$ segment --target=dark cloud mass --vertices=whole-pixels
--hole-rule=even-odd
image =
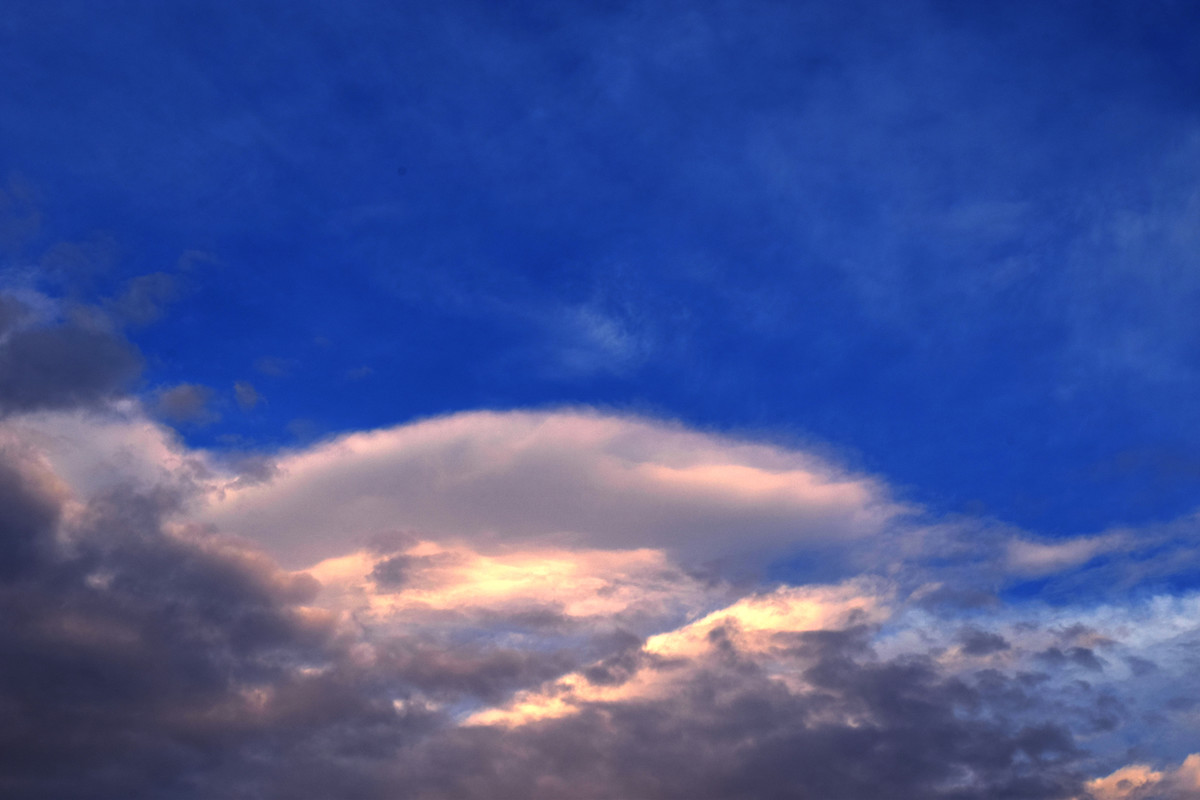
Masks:
[[[1080,754],[1067,728],[1047,722],[1020,722],[1013,695],[1026,695],[1012,683],[974,682],[943,678],[927,659],[876,661],[857,632],[801,635],[796,649],[810,663],[805,673],[813,691],[799,696],[765,675],[757,665],[725,651],[667,699],[641,703],[597,704],[576,717],[530,725],[516,731],[465,728],[447,737],[441,759],[430,756],[418,770],[422,781],[439,786],[428,797],[638,798],[1037,798],[1070,797],[1079,789],[1075,770]],[[436,772],[428,766],[441,763],[445,771]]]
[[[908,650],[883,650],[868,583],[751,593],[723,617],[705,616],[649,639],[624,629],[619,594],[638,585],[631,577],[596,582],[586,559],[628,559],[614,554],[575,553],[576,581],[605,609],[601,623],[571,609],[572,595],[538,596],[545,586],[491,603],[486,596],[565,559],[564,550],[516,560],[427,547],[415,533],[380,534],[362,570],[371,601],[402,604],[376,618],[370,604],[338,605],[338,571],[289,572],[265,554],[187,517],[206,487],[199,481],[108,482],[82,496],[19,426],[5,422],[0,447],[0,797],[24,800],[327,798],[446,800],[768,800],[790,798],[913,800],[1089,800],[1097,776],[1125,763],[1091,749],[1100,737],[1126,735],[1134,709],[1099,682],[1128,662],[1145,674],[1154,663],[1133,660],[1099,629],[1079,622],[1002,629],[953,620],[961,604],[947,604],[947,633]],[[278,479],[276,466],[265,462],[231,473],[230,487]],[[562,713],[524,714],[519,703],[532,696],[562,699]],[[1158,780],[1153,797],[1188,798],[1183,776]],[[655,567],[653,585],[688,587],[666,563]],[[863,604],[838,623],[838,603]]]
[[[567,656],[521,652],[492,643],[461,644],[393,635],[362,655],[363,640],[325,613],[307,609],[318,588],[308,576],[283,572],[263,556],[199,531],[171,532],[165,524],[182,499],[172,492],[115,490],[96,498],[68,524],[35,467],[8,456],[0,473],[4,565],[0,600],[0,794],[8,798],[666,798],[1067,798],[1077,791],[1080,750],[1063,722],[1038,719],[1021,684],[992,674],[963,678],[945,677],[928,658],[880,659],[873,654],[865,630],[798,634],[784,642],[811,690],[795,694],[713,631],[714,650],[683,673],[679,661],[647,659],[631,638],[617,654],[586,673],[598,685],[619,686],[642,668],[682,676],[665,697],[588,704],[576,715],[516,727],[460,727],[437,702],[494,701],[577,666]]]
[[[74,321],[49,326],[15,327],[27,313],[20,302],[8,295],[0,298],[0,334],[7,333],[0,341],[0,413],[65,408],[90,405],[115,396],[127,389],[140,372],[142,361],[136,349],[120,336],[101,327]]]
[[[330,745],[342,748],[382,723],[375,746],[402,731],[404,722],[339,660],[339,647],[327,618],[303,614],[297,604],[311,598],[316,587],[311,579],[286,575],[257,555],[210,540],[188,541],[165,534],[159,524],[178,499],[168,494],[116,492],[93,501],[66,543],[55,534],[56,509],[30,489],[31,481],[13,464],[4,465],[2,524],[6,557],[20,549],[18,560],[7,559],[0,599],[0,795],[12,798],[250,797],[286,771],[286,761],[342,725],[346,735]]]

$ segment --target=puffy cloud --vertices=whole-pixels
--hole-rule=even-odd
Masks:
[[[805,454],[702,434],[652,422],[579,413],[473,414],[347,437],[264,460],[253,476],[229,470],[125,401],[100,407],[10,415],[0,425],[0,791],[11,798],[393,797],[672,798],[796,797],[985,798],[1186,797],[1188,771],[1136,765],[1104,778],[1135,744],[1178,764],[1197,731],[1181,687],[1197,667],[1196,596],[1176,593],[1102,604],[934,604],[931,577],[960,593],[1011,568],[1012,541],[1037,541],[1028,535],[962,524],[918,525],[877,481],[846,475]],[[718,559],[743,547],[769,552],[821,547],[855,551],[862,575],[799,585],[766,584]]]
[[[267,558],[228,542],[181,529],[172,532],[166,522],[180,501],[176,492],[117,489],[97,493],[70,515],[64,484],[36,459],[24,457],[9,444],[2,452],[0,527],[6,555],[0,583],[0,702],[0,791],[7,797],[154,797],[236,793],[203,788],[208,775],[248,765],[255,745],[270,747],[270,739],[309,714],[313,691],[302,668],[328,669],[337,659],[329,614],[304,606],[317,589],[313,579],[283,572]]]
[[[796,666],[801,690],[791,689],[736,646],[715,635],[710,650],[681,664],[670,661],[636,665],[634,671],[663,671],[662,692],[640,696],[601,695],[576,714],[554,716],[515,727],[477,726],[460,729],[448,742],[471,755],[466,770],[417,773],[446,787],[427,796],[475,797],[485,795],[484,784],[498,796],[618,798],[843,797],[933,798],[1068,797],[1079,787],[1074,774],[1079,755],[1068,729],[1055,723],[1023,721],[1012,696],[1025,694],[1015,680],[969,681],[948,677],[925,659],[879,660],[873,656],[864,628],[792,632],[780,642]],[[600,684],[611,682],[612,668]]]
[[[171,430],[147,418],[137,402],[125,400],[99,408],[27,413],[7,418],[0,426],[0,444],[14,452],[22,452],[42,463],[74,492],[76,502],[85,502],[96,495],[122,487],[144,492],[167,485],[178,492],[194,487],[210,478],[213,472],[204,453],[186,450]]]
[[[483,710],[472,715],[466,724],[514,726],[578,713],[592,704],[663,698],[681,683],[696,679],[695,671],[719,652],[750,659],[766,674],[803,691],[800,670],[787,663],[797,634],[813,631],[844,630],[850,626],[879,621],[886,613],[883,599],[864,590],[869,588],[858,582],[836,587],[791,587],[745,598],[680,628],[649,637],[631,662],[629,652],[619,657],[620,679],[613,679],[612,663],[598,663],[583,671],[569,674],[538,690],[521,693],[506,707]]]

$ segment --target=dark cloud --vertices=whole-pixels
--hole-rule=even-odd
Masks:
[[[874,660],[860,633],[821,633],[799,637],[798,649],[811,663],[805,674],[813,691],[798,696],[731,650],[721,651],[666,698],[651,701],[597,704],[572,717],[532,724],[515,730],[465,729],[448,734],[415,770],[416,797],[630,798],[897,798],[1068,798],[1077,792],[1079,752],[1068,729],[1056,723],[1023,720],[988,687],[943,675],[926,659]]]
[[[1068,648],[1050,647],[1037,654],[1037,660],[1047,666],[1060,668],[1067,665],[1073,665],[1094,672],[1102,672],[1105,667],[1105,662],[1097,656],[1091,648],[1077,646]]]
[[[379,648],[380,658],[379,669],[423,695],[443,702],[482,701],[492,704],[501,702],[514,692],[552,679],[579,666],[579,654],[563,651],[547,652],[479,642],[459,642],[429,638],[408,637],[395,639]]]
[[[1158,671],[1158,665],[1150,660],[1136,656],[1127,656],[1125,661],[1134,676],[1139,677],[1144,677],[1152,674]]]
[[[583,675],[592,685],[611,686],[624,684],[641,668],[656,666],[656,660],[641,649],[641,641],[636,637],[631,636],[617,652],[583,670]]]
[[[340,655],[329,621],[305,614],[297,604],[311,600],[317,588],[313,579],[281,572],[264,558],[216,540],[187,541],[164,534],[160,521],[178,505],[179,497],[167,492],[140,494],[117,492],[92,501],[65,543],[57,540],[58,507],[25,466],[8,457],[0,473],[0,522],[5,570],[0,597],[0,795],[11,798],[251,797],[262,776],[261,758],[273,774],[287,745],[353,719],[363,728],[381,715],[396,731],[403,726],[391,706],[358,684]]]
[[[95,498],[66,525],[47,477],[11,453],[3,453],[0,469],[0,796],[7,798],[126,798],[393,797],[399,785],[395,770],[417,740],[447,728],[449,720],[418,697],[497,702],[516,689],[542,682],[576,666],[575,655],[538,653],[482,642],[462,643],[398,637],[379,643],[376,656],[364,661],[330,615],[306,609],[320,588],[313,578],[282,571],[266,557],[200,530],[169,535],[162,524],[187,500],[177,492],[116,490]]]
[[[311,609],[321,587],[308,575],[285,572],[265,556],[204,531],[167,524],[190,499],[176,490],[111,490],[67,516],[51,479],[33,460],[0,452],[0,796],[14,800],[274,798],[605,800],[770,800],[796,797],[899,800],[1061,799],[1078,797],[1091,763],[1074,736],[1115,730],[1129,715],[1114,697],[1078,682],[1073,696],[1055,701],[1047,676],[1010,675],[994,669],[952,676],[923,655],[883,658],[873,649],[871,628],[776,634],[772,663],[740,648],[736,629],[714,627],[703,655],[669,660],[647,653],[639,636],[619,631],[572,648],[529,647],[520,626],[554,624],[555,608],[517,608],[468,631],[425,629],[418,633],[374,631]],[[454,720],[482,704],[495,704],[575,669],[591,687],[616,690],[648,675],[662,678],[663,691],[582,704],[578,713],[516,727],[463,727]],[[1076,643],[1089,630],[1070,628],[1039,662],[1048,670],[1094,670],[1095,652]],[[375,582],[407,585],[439,564],[394,551],[378,567]],[[958,634],[964,647],[993,653],[1007,644],[994,634],[968,627]],[[780,663],[807,688],[797,693],[772,676]]]
[[[0,343],[0,413],[88,406],[119,395],[128,389],[141,370],[141,359],[136,349],[121,337],[99,326],[73,321],[53,326],[16,328]],[[17,307],[10,298],[4,302],[4,317],[11,325],[15,320],[11,311]]]
[[[47,546],[49,536],[58,520],[59,514],[58,501],[39,486],[29,465],[22,466],[14,454],[0,451],[0,580],[13,579],[28,569],[36,562],[39,552]]]
[[[462,555],[450,552],[419,555],[398,553],[378,562],[369,576],[379,589],[386,591],[399,591],[414,582],[422,571],[453,566],[462,562]]]
[[[980,656],[987,655],[1009,649],[1009,643],[1000,635],[974,628],[968,628],[960,633],[960,640],[962,644],[962,652],[968,655]]]

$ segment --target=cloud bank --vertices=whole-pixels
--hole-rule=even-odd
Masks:
[[[1139,531],[1112,532],[1058,545],[970,520],[938,521],[898,500],[881,480],[848,473],[803,452],[687,430],[674,425],[582,411],[466,414],[332,439],[240,472],[212,454],[191,450],[129,401],[9,415],[0,425],[0,743],[0,788],[6,797],[707,798],[1192,798],[1197,720],[1182,677],[1195,672],[1200,645],[1195,593],[1151,591],[1124,601],[1018,599],[1004,592],[1028,579],[1084,581],[1106,552],[1135,552]],[[792,581],[770,580],[770,563],[800,555],[819,564]],[[986,578],[986,602],[958,602]],[[1179,541],[1191,533],[1184,521],[1157,541]]]

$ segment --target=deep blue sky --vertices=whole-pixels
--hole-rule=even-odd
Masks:
[[[0,20],[0,176],[8,180],[3,239],[6,278],[76,302],[103,305],[139,274],[172,273],[177,295],[157,321],[128,329],[147,360],[141,388],[147,398],[179,382],[212,386],[214,420],[181,425],[192,444],[245,449],[464,409],[584,404],[683,420],[698,427],[814,444],[886,479],[936,511],[989,515],[1054,536],[1171,518],[1196,508],[1200,490],[1200,80],[1200,8],[1191,2],[482,3],[248,2],[238,3],[8,2]],[[250,382],[266,401],[245,412],[232,399],[234,382]]]

